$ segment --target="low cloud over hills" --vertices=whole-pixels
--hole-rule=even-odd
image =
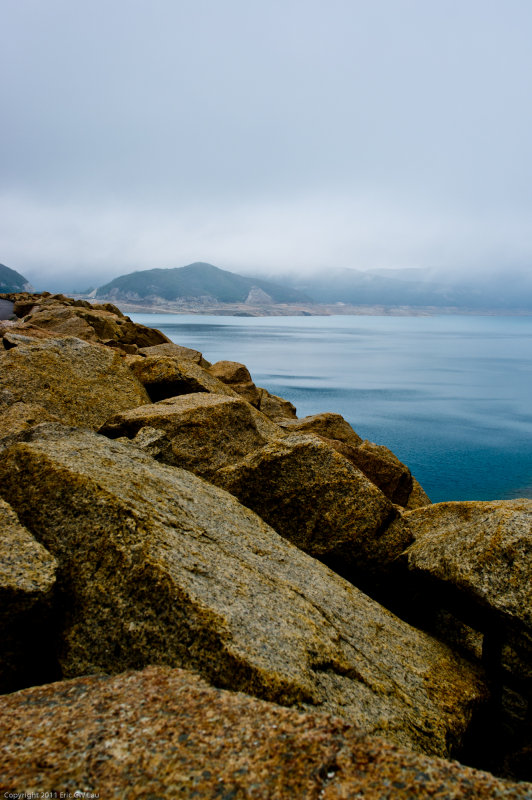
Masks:
[[[473,275],[464,275],[436,269],[382,269],[367,271],[333,268],[307,275],[294,275],[278,276],[279,280],[307,294],[317,303],[331,304],[342,303],[357,305],[375,305],[450,308],[469,310],[484,310],[503,311],[532,309],[532,274],[524,272],[496,272]]]

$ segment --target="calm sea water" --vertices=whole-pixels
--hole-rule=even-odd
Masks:
[[[133,320],[163,330],[174,342],[200,350],[212,362],[223,359],[246,363],[256,384],[295,403],[299,416],[326,411],[340,412],[361,436],[391,448],[411,469],[433,501],[465,499],[532,498],[532,318],[452,316],[418,317],[275,317],[247,318],[187,315],[133,314]]]

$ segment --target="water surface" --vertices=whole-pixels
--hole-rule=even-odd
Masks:
[[[225,359],[246,363],[256,384],[295,403],[299,417],[324,411],[340,412],[361,436],[391,448],[411,469],[434,502],[446,499],[485,499],[532,497],[532,317],[435,316],[431,317],[270,317],[250,318],[190,315],[133,314],[133,320],[163,330],[174,342],[200,350],[210,362]]]

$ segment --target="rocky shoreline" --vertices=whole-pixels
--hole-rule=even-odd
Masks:
[[[329,411],[299,420],[292,404],[255,385],[245,365],[227,361],[209,364],[199,352],[172,343],[161,332],[133,323],[110,303],[94,304],[57,295],[20,293],[1,297],[13,307],[13,318],[0,321],[0,480],[2,639],[0,666],[0,786],[4,792],[85,792],[103,797],[330,798],[532,798],[532,586],[531,582],[532,500],[432,504],[407,467],[385,446],[362,440],[340,415]]]

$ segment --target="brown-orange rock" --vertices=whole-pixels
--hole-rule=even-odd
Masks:
[[[119,413],[106,422],[99,432],[111,438],[128,437],[137,445],[164,463],[184,468],[209,479],[218,468],[237,462],[251,452],[261,447],[269,441],[284,435],[281,429],[241,398],[201,392],[183,395]]]
[[[279,423],[284,420],[288,420],[297,419],[296,408],[291,402],[280,397],[269,393],[266,389],[259,387],[258,389],[260,397],[258,406],[259,410],[273,421]]]
[[[412,508],[430,504],[429,499],[417,481],[414,481],[409,469],[387,447],[364,440],[359,436],[341,415],[333,413],[322,413],[295,420],[280,420],[279,424],[290,432],[312,433],[319,436],[343,455],[364,473],[369,480],[373,483],[396,505]]]
[[[474,710],[486,693],[481,674],[435,639],[410,627],[317,561],[287,542],[233,497],[185,470],[160,464],[133,447],[81,429],[52,425],[35,428],[26,441],[9,447],[0,461],[0,491],[36,539],[58,560],[63,616],[59,661],[67,677],[94,672],[114,672],[156,663],[197,669],[210,682],[289,705],[338,714],[357,723],[360,729],[429,753],[446,754],[459,747]]]
[[[22,341],[7,351],[0,351],[0,403],[4,408],[13,404],[22,403],[41,407],[49,414],[66,423],[94,428],[100,427],[107,418],[118,411],[147,403],[150,399],[143,387],[123,364],[122,357],[109,348],[83,341],[78,338],[64,337],[56,339]]]
[[[209,392],[234,397],[240,397],[232,388],[216,378],[210,372],[191,360],[165,355],[152,355],[144,356],[137,355],[127,357],[126,362],[134,375],[145,388],[153,402],[185,394],[197,392]]]
[[[507,501],[479,502],[453,502],[439,503],[404,514],[403,521],[413,542],[407,550],[408,567],[413,572],[459,590],[477,606],[500,618],[506,626],[532,633],[532,500],[523,499]]]
[[[138,351],[140,355],[149,356],[170,356],[182,360],[184,359],[193,361],[204,368],[211,367],[210,363],[204,359],[202,353],[196,350],[176,344],[171,342],[145,347],[140,347]]]
[[[413,480],[409,469],[397,458],[393,452],[386,447],[365,440],[353,451],[352,460],[377,487],[393,502],[402,506],[406,506],[412,493],[413,487]]]
[[[0,639],[2,644],[0,651],[0,692],[10,691],[52,678],[53,664],[53,630],[50,623],[51,609],[58,565],[54,557],[22,526],[13,510],[4,500],[0,499]]]
[[[260,392],[255,385],[246,366],[241,363],[223,360],[212,364],[209,368],[209,372],[219,380],[229,386],[251,404],[258,407],[260,400]]]
[[[362,438],[358,435],[344,418],[339,414],[329,412],[325,412],[290,421],[286,421],[281,424],[290,432],[312,433],[330,440],[337,440],[356,449],[362,442]]]
[[[42,406],[30,403],[25,403],[20,401],[6,405],[2,404],[3,397],[0,395],[0,441],[4,442],[11,437],[18,437],[33,427],[44,422],[61,421],[58,417],[48,411]]]
[[[26,793],[48,787],[64,793],[86,792],[85,797],[173,800],[177,798],[252,800],[356,800],[532,800],[532,784],[506,782],[492,775],[451,762],[418,754],[362,734],[357,725],[326,715],[304,713],[233,692],[211,688],[193,672],[151,666],[141,672],[130,672],[114,676],[84,677],[18,692],[0,699],[0,784],[2,791]]]
[[[14,311],[18,317],[23,317],[26,324],[64,336],[75,336],[84,340],[111,344],[129,351],[133,348],[143,347],[171,341],[158,330],[134,323],[111,304],[91,304],[87,301],[74,299],[59,295],[21,293],[11,296],[14,300]]]
[[[380,537],[396,515],[393,505],[360,471],[319,437],[310,434],[290,433],[283,438],[269,443],[236,464],[221,468],[210,480],[235,495],[239,501],[254,511],[280,534],[310,554],[343,571],[350,568],[366,571],[380,568],[373,555]]]

